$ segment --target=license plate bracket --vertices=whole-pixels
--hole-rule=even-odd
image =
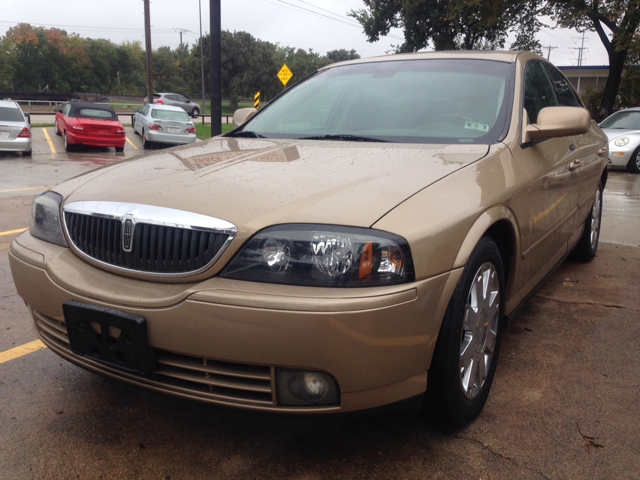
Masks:
[[[148,343],[147,324],[144,317],[101,306],[82,303],[71,299],[63,304],[63,309],[70,345],[73,352],[77,354],[130,373],[141,375],[148,375],[155,369],[155,356]]]

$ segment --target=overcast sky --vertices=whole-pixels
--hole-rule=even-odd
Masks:
[[[222,28],[231,31],[247,31],[257,38],[282,45],[313,50],[322,54],[335,49],[354,49],[363,57],[382,55],[392,50],[392,45],[402,44],[402,32],[398,30],[374,43],[368,43],[359,24],[345,14],[351,10],[364,7],[360,0],[222,0]],[[29,23],[34,26],[57,27],[89,38],[106,38],[118,43],[125,41],[140,41],[144,44],[143,0],[2,0],[0,24],[0,34],[4,35],[7,29],[21,22]],[[191,30],[183,38],[184,42],[193,43],[199,33],[198,0],[152,0],[151,5],[152,47],[169,46],[175,49],[179,44],[179,35],[173,29],[181,28]],[[543,46],[558,47],[550,51],[550,61],[559,66],[577,65],[578,49],[582,43],[581,34],[575,31],[546,29],[538,35]],[[584,43],[583,65],[608,65],[606,51],[595,32],[587,32]],[[209,32],[209,0],[202,0],[202,33]],[[509,47],[512,39],[508,39],[505,48]]]

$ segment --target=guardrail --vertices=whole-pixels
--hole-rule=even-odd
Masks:
[[[48,116],[55,115],[56,112],[30,112],[29,115],[32,116]],[[131,124],[133,124],[133,120],[135,113],[125,112],[116,112],[116,115],[121,116],[131,116]],[[230,118],[233,119],[233,115],[221,115],[221,119],[222,118],[226,119],[224,123],[230,124]],[[202,118],[202,124],[205,125],[205,117],[211,118],[211,114],[202,114],[198,116]]]

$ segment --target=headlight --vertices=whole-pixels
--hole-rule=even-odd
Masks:
[[[381,231],[371,229],[325,225],[290,224],[271,227],[261,231],[251,238],[223,271],[221,276],[225,278],[272,283],[308,286],[339,287],[357,287],[390,285],[414,281],[414,271],[408,243],[401,237]]]
[[[621,147],[626,146],[629,142],[629,138],[627,137],[619,137],[614,142],[616,146]]]
[[[63,199],[60,195],[51,191],[47,191],[33,200],[31,210],[29,231],[32,236],[61,246],[69,247],[63,235],[60,214],[60,207]]]

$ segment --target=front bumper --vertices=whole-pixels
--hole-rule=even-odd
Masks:
[[[21,138],[19,137],[11,140],[5,139],[0,139],[0,151],[19,152],[26,152],[31,150],[32,141],[31,137],[27,138]]]
[[[460,272],[456,271],[408,285],[370,289],[344,290],[281,286],[227,280],[215,277],[196,284],[164,284],[139,281],[107,273],[84,262],[68,249],[43,242],[25,232],[14,241],[10,250],[10,263],[17,291],[31,309],[38,337],[56,353],[83,368],[150,389],[207,402],[251,409],[295,413],[333,413],[366,410],[391,404],[423,394],[426,389],[427,372],[443,314]],[[150,345],[158,355],[158,369],[149,377],[130,374],[73,353],[69,346],[62,306],[67,299],[103,306],[146,317]],[[279,405],[275,373],[279,367],[326,372],[336,379],[340,392],[340,405],[300,407]]]
[[[175,144],[175,145],[190,144],[196,142],[196,134],[175,134],[151,130],[149,130],[144,133],[148,141],[156,143]]]
[[[631,159],[632,155],[637,147],[637,144],[632,144],[630,143],[623,147],[619,147],[615,145],[613,141],[609,143],[609,166],[618,167],[626,167]]]

